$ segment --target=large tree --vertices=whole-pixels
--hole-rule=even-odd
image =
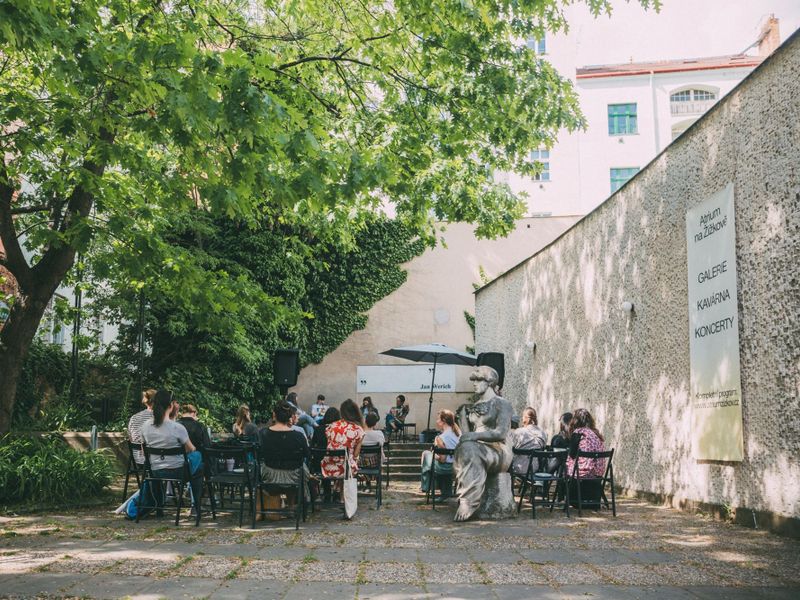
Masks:
[[[532,173],[529,150],[552,143],[558,130],[583,124],[570,83],[525,45],[525,40],[565,26],[562,8],[566,0],[146,0],[4,0],[0,5],[0,263],[17,283],[9,316],[0,334],[0,433],[8,431],[21,365],[47,305],[79,256],[92,244],[116,250],[116,273],[124,273],[132,289],[153,284],[172,287],[188,309],[206,315],[209,328],[224,325],[225,315],[245,312],[270,320],[288,314],[281,299],[221,270],[207,269],[188,250],[164,242],[157,223],[195,209],[264,226],[291,220],[347,243],[373,211],[391,204],[397,218],[431,236],[433,219],[475,222],[477,236],[506,234],[522,211],[519,199],[492,178],[496,169]],[[594,11],[609,10],[607,0],[585,0]]]

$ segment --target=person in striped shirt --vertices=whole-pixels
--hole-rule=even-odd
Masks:
[[[128,424],[128,434],[130,442],[134,444],[138,444],[140,447],[144,440],[142,436],[142,429],[145,424],[153,423],[152,401],[156,393],[156,389],[148,389],[143,393],[142,402],[145,408],[131,417]],[[140,450],[134,450],[133,453],[135,462],[140,465],[144,464],[144,453]]]

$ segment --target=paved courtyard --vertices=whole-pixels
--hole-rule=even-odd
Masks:
[[[800,598],[800,542],[633,500],[619,500],[617,519],[605,511],[572,518],[544,512],[532,521],[528,510],[517,520],[453,524],[451,505],[432,512],[411,484],[394,484],[379,512],[366,497],[353,521],[343,522],[340,511],[328,510],[316,514],[296,533],[288,521],[259,524],[258,530],[238,529],[232,516],[220,517],[217,522],[205,521],[196,529],[187,522],[176,528],[166,519],[151,519],[136,525],[99,508],[68,513],[0,518],[0,597],[162,598],[378,598],[386,600],[405,598],[544,598],[548,599],[707,598]]]

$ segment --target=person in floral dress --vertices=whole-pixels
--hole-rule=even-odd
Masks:
[[[326,429],[327,445],[328,450],[348,449],[351,471],[353,477],[358,469],[357,461],[364,435],[364,425],[361,412],[353,400],[347,399],[340,406],[340,419],[328,425]],[[345,474],[345,467],[344,458],[325,456],[321,462],[321,471],[324,478],[343,478]]]
[[[605,450],[604,439],[596,427],[593,416],[585,409],[577,409],[573,415],[569,427],[570,435],[577,433],[582,435],[577,449],[587,452],[599,452]],[[578,471],[581,478],[603,477],[605,470],[605,459],[580,458],[578,464]],[[567,474],[572,475],[576,458],[568,457]]]

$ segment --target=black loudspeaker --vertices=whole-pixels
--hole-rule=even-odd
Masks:
[[[296,385],[299,372],[299,350],[295,349],[276,349],[273,364],[273,373],[275,385],[282,387],[291,387]]]
[[[477,357],[477,366],[488,366],[494,369],[498,374],[499,378],[498,387],[502,388],[504,381],[504,354],[497,352],[486,352],[484,353],[480,353]]]

